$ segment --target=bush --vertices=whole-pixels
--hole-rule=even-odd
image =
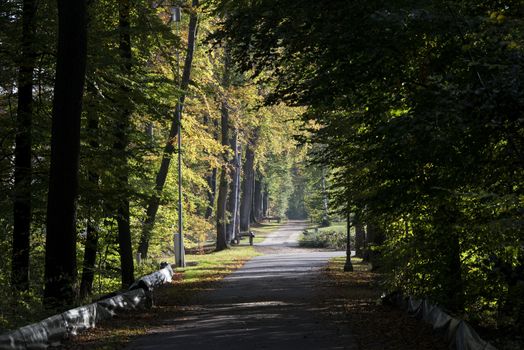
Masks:
[[[299,241],[299,245],[303,247],[318,248],[327,248],[341,250],[346,250],[346,232],[339,231],[333,230],[321,230],[315,231],[309,230],[305,230],[303,237]]]

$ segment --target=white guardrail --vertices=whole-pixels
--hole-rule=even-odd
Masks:
[[[382,298],[387,302],[394,304],[406,310],[411,315],[432,325],[434,331],[444,337],[448,343],[450,349],[459,350],[496,350],[496,348],[481,338],[478,334],[466,321],[452,317],[437,306],[431,303],[426,299],[422,300],[411,297],[405,297],[398,293],[393,293]]]
[[[50,346],[59,345],[61,341],[75,335],[84,330],[95,327],[99,321],[113,317],[120,311],[141,308],[146,308],[152,306],[152,293],[153,289],[163,284],[171,282],[173,274],[173,270],[169,264],[165,264],[166,266],[155,272],[140,278],[127,291],[91,304],[81,306],[47,318],[39,322],[25,326],[13,331],[0,335],[0,349],[44,349]]]

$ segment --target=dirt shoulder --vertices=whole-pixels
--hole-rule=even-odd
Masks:
[[[343,272],[344,258],[336,258],[324,269],[322,287],[327,296],[325,301],[331,317],[335,316],[351,330],[360,349],[373,350],[398,349],[443,350],[448,349],[446,340],[434,334],[431,326],[410,316],[401,310],[393,306],[383,305],[379,302],[381,291],[379,287],[379,275],[369,271],[367,264],[363,264],[360,259],[353,258],[355,272]]]

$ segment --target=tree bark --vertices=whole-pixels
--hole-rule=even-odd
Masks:
[[[206,209],[205,218],[208,219],[212,216],[215,203],[216,194],[217,176],[218,168],[213,168],[207,177],[206,180],[209,187],[208,196],[208,205]],[[218,127],[218,123],[215,119],[213,122],[214,130],[214,139],[217,140],[219,139],[219,135],[217,131]],[[204,123],[207,124],[208,118],[207,115],[204,120]]]
[[[270,216],[268,215],[269,203],[269,191],[267,183],[264,187],[263,197],[262,216],[265,217]]]
[[[222,164],[217,205],[217,216],[216,220],[217,224],[217,241],[216,250],[219,251],[228,248],[227,229],[227,224],[228,220],[227,213],[227,199],[230,174],[229,169],[229,160],[227,157],[228,152],[224,152],[222,156]],[[221,143],[225,148],[230,145],[229,134],[229,111],[226,96],[223,96],[221,107]],[[226,48],[224,56],[224,74],[222,84],[222,86],[226,92],[230,84],[230,65],[228,53]]]
[[[118,197],[117,217],[118,235],[118,239],[121,267],[121,280],[123,289],[128,288],[134,281],[134,264],[132,250],[132,246],[130,224],[128,180],[129,175],[128,164],[129,131],[132,111],[130,107],[131,103],[127,98],[131,89],[123,84],[121,87],[121,96],[119,100],[122,104],[120,107],[121,114],[116,124],[116,142],[114,147],[116,156],[115,163],[119,165],[117,169],[118,187],[123,190]],[[129,77],[132,69],[132,58],[130,30],[130,13],[131,7],[130,0],[119,0],[119,23],[118,27],[120,39],[119,46],[123,75]]]
[[[86,241],[85,245],[81,280],[79,293],[81,300],[92,294],[92,289],[94,278],[94,273],[98,248],[99,233],[96,221],[97,220],[92,214],[95,203],[94,199],[90,197],[88,204],[88,210],[90,213],[88,216],[88,221],[86,231]],[[90,108],[87,114],[87,127],[92,138],[89,142],[90,147],[95,151],[99,146],[98,138],[99,128],[99,120],[94,108]],[[95,192],[98,192],[99,188],[98,188],[100,177],[98,173],[93,170],[88,170],[88,180]],[[96,92],[91,91],[89,92],[92,98]]]
[[[344,272],[349,272],[353,271],[353,266],[351,260],[351,214],[349,210],[349,206],[348,205],[348,210],[346,214],[347,238],[346,236],[346,259],[344,267]]]
[[[251,146],[249,144],[246,148],[246,154],[243,171],[244,175],[242,182],[242,197],[240,211],[240,231],[245,232],[249,231],[253,198],[253,191],[254,169],[254,153]]]
[[[261,174],[259,173],[255,178],[254,201],[254,221],[256,222],[260,222],[263,215],[263,182],[263,178]]]
[[[322,227],[326,227],[330,225],[330,222],[328,208],[328,202],[327,189],[325,175],[325,168],[322,168],[321,180],[322,192],[322,197],[323,211],[321,221],[321,225]]]
[[[230,243],[235,235],[238,207],[238,198],[239,182],[240,164],[238,148],[238,129],[236,129],[230,143],[231,147],[233,151],[234,155],[231,161],[232,174],[231,173],[230,194],[228,201],[228,205],[227,209],[230,214],[231,212],[231,217],[227,225],[227,235],[226,240]]]
[[[358,214],[355,214],[355,251],[356,251],[355,255],[358,257],[362,257],[363,255],[366,237],[365,238],[365,233],[363,225]]]
[[[227,200],[229,179],[227,157],[224,155],[223,163],[221,171],[219,189],[217,204],[217,243],[216,250],[219,251],[228,248],[226,227],[227,221]],[[223,103],[222,110],[222,145],[228,145],[228,139],[229,117],[227,107]]]
[[[141,254],[142,258],[147,258],[150,238],[160,203],[160,197],[164,187],[167,177],[172,155],[175,149],[174,145],[174,141],[178,133],[178,123],[179,115],[182,111],[187,89],[189,84],[195,44],[197,31],[197,12],[193,11],[190,16],[188,35],[188,44],[180,87],[182,93],[175,109],[175,114],[171,126],[167,142],[164,148],[163,155],[160,167],[156,177],[155,186],[153,193],[149,199],[146,211],[146,218],[143,225],[141,237],[138,250]],[[192,4],[193,8],[198,7],[199,0],[193,0]]]
[[[17,117],[16,121],[17,131],[15,142],[15,155],[13,219],[12,263],[11,270],[11,286],[18,290],[25,291],[29,290],[29,264],[31,213],[32,209],[31,198],[32,167],[31,163],[32,135],[31,137],[33,113],[33,74],[35,66],[35,55],[34,48],[37,0],[24,0],[22,12],[22,41],[18,79],[18,94]]]
[[[379,252],[372,248],[378,247],[384,243],[385,237],[383,230],[374,222],[368,222],[366,226],[366,251],[364,255],[364,260],[372,264],[372,270],[377,270],[380,266],[379,267],[380,261],[380,256]]]
[[[47,212],[44,304],[50,306],[69,304],[75,300],[75,284],[77,275],[76,262],[76,202],[78,187],[78,178],[80,135],[80,125],[86,64],[87,32],[87,0],[74,1],[58,0],[58,39],[57,60],[52,115],[51,158]]]

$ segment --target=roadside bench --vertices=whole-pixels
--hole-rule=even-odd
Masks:
[[[277,216],[266,216],[268,217],[263,217],[262,220],[264,220],[268,222],[271,222],[272,220],[279,223],[281,222],[281,217]]]
[[[246,232],[240,232],[239,236],[237,236],[236,240],[235,238],[236,244],[239,244],[239,241],[244,237],[248,237],[249,239],[249,244],[252,245],[253,245],[253,240],[255,236],[255,235],[252,231],[248,231]]]

